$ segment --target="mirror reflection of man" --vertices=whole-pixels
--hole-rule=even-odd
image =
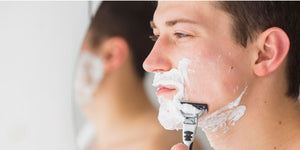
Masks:
[[[152,19],[155,8],[155,2],[114,2],[104,1],[100,6],[91,23],[82,46],[75,83],[75,97],[85,115],[95,128],[96,134],[88,149],[96,150],[100,149],[107,150],[162,150],[169,149],[173,144],[181,141],[181,133],[174,131],[165,131],[159,124],[157,120],[157,111],[151,103],[146,94],[143,83],[145,72],[142,67],[142,63],[150,51],[154,43],[149,38],[152,32],[148,22]]]
[[[212,146],[217,150],[251,150],[282,149],[295,150],[300,148],[300,109],[297,100],[299,93],[300,71],[300,43],[299,36],[300,11],[299,2],[201,2],[179,2],[159,1],[154,16],[152,24],[154,36],[153,37],[156,42],[151,52],[144,63],[145,71],[165,73],[174,68],[178,69],[182,60],[189,60],[186,77],[190,80],[184,84],[190,102],[203,103],[208,104],[209,112],[201,117],[198,125],[204,129]],[[179,89],[160,86],[159,96],[170,100]],[[182,150],[187,148],[182,144],[177,144],[172,149]],[[233,101],[240,97],[241,101]],[[200,121],[208,121],[205,125]]]

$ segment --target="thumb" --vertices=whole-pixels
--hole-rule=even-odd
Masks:
[[[181,143],[175,145],[170,149],[173,150],[188,150],[188,147],[185,145]]]

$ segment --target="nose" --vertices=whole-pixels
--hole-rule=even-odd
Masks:
[[[168,71],[172,69],[172,64],[167,54],[167,49],[169,49],[165,46],[164,45],[161,40],[157,40],[155,44],[147,58],[145,60],[143,64],[143,68],[148,72],[163,72]]]

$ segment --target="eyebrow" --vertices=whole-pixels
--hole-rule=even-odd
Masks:
[[[169,26],[173,26],[179,23],[184,23],[193,24],[197,24],[197,22],[191,20],[185,19],[177,19],[175,20],[171,20],[166,22],[166,25]]]
[[[166,23],[165,24],[170,27],[174,26],[179,23],[184,23],[193,24],[197,24],[197,22],[191,20],[185,19],[176,19],[174,20],[166,21]],[[150,24],[151,28],[156,29],[154,28],[158,28],[157,27],[153,21],[154,20],[150,21]]]

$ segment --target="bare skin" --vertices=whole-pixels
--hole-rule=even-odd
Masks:
[[[102,45],[96,48],[92,48],[89,44],[87,35],[82,47],[83,51],[87,49],[99,56],[104,61],[104,77],[101,82],[98,89],[94,92],[94,100],[91,102],[81,106],[82,110],[89,120],[93,123],[96,128],[96,138],[93,143],[91,149],[94,150],[111,149],[116,150],[131,150],[135,149],[152,150],[163,150],[170,149],[174,143],[177,143],[181,141],[181,132],[177,131],[167,131],[160,125],[157,119],[157,109],[151,104],[144,88],[142,80],[137,75],[133,67],[131,56],[127,44],[124,39],[117,37],[106,40]],[[199,144],[194,146],[200,149]]]
[[[231,29],[232,21],[229,15],[215,7],[214,2],[170,2],[160,1],[154,15],[153,26],[154,35],[157,35],[157,40],[151,52],[143,64],[146,71],[153,72],[165,72],[178,67],[178,62],[184,58],[191,60],[192,64],[190,68],[191,72],[188,73],[189,79],[194,82],[185,86],[191,102],[207,103],[210,109],[208,113],[201,117],[207,116],[225,106],[238,96],[246,85],[248,87],[246,92],[242,99],[240,104],[246,106],[246,111],[243,117],[233,126],[227,126],[230,130],[225,133],[219,130],[215,132],[209,131],[205,131],[211,143],[216,150],[272,150],[276,149],[289,150],[296,150],[300,148],[300,110],[297,98],[293,98],[286,96],[287,82],[285,74],[286,64],[286,56],[289,50],[289,39],[284,31],[279,28],[274,27],[267,29],[259,34],[256,40],[252,42],[245,48],[240,45],[233,39]],[[181,144],[177,144],[171,150],[188,150],[185,146]],[[165,93],[168,96],[173,93]]]

